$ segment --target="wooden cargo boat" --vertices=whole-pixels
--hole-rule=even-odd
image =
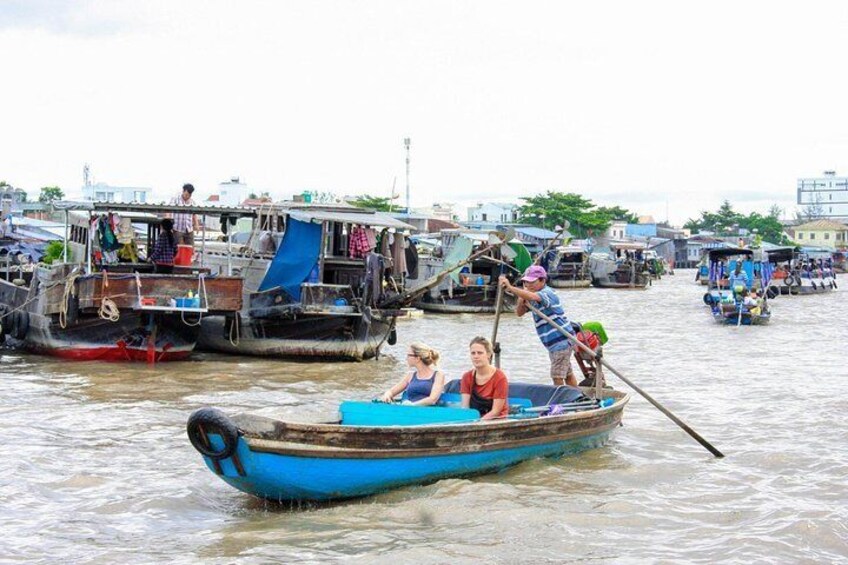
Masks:
[[[589,254],[583,247],[565,246],[556,247],[554,258],[548,264],[548,285],[554,288],[563,289],[589,288],[591,284],[591,275],[589,271]]]
[[[649,286],[651,279],[645,256],[646,246],[640,243],[612,242],[608,255],[594,254],[589,259],[589,268],[593,286],[604,288],[627,289],[645,289]]]
[[[234,270],[247,278],[243,311],[233,315],[204,317],[199,346],[206,350],[236,354],[289,358],[313,358],[357,361],[377,357],[383,344],[394,340],[396,318],[409,303],[389,300],[403,291],[408,270],[405,231],[412,227],[386,214],[360,208],[336,206],[298,206],[271,204],[258,212],[253,234],[270,242],[279,241],[278,248],[263,253],[247,246],[232,258],[208,251],[203,261],[219,272]],[[351,245],[351,240],[365,233],[376,240],[369,245],[377,245],[376,252],[362,253]]]
[[[54,265],[38,266],[28,281],[22,279],[15,282],[0,280],[0,308],[3,313],[3,334],[9,336],[13,344],[35,352],[77,360],[146,361],[150,362],[183,359],[193,351],[200,332],[200,320],[204,315],[233,313],[241,308],[242,279],[232,277],[210,276],[204,271],[189,267],[174,267],[174,274],[153,273],[153,265],[136,261],[120,261],[108,265],[103,262],[103,254],[89,232],[102,215],[111,219],[114,205],[109,203],[59,203],[66,211],[68,236],[62,261]],[[175,208],[147,206],[143,212],[133,211],[132,205],[123,205],[121,216],[129,230],[126,245],[139,253],[133,225],[147,226],[147,242],[152,243],[157,235],[160,219],[150,212],[167,213]]]
[[[424,484],[441,479],[493,472],[532,458],[572,454],[603,445],[620,423],[629,395],[604,388],[598,401],[585,398],[595,390],[511,383],[509,393],[512,414],[506,419],[481,421],[476,410],[447,407],[427,407],[348,402],[341,404],[339,420],[321,423],[295,423],[248,415],[229,417],[214,408],[198,409],[189,419],[186,430],[193,445],[201,453],[208,468],[231,486],[250,494],[275,501],[328,500],[366,496],[397,487]],[[445,395],[457,394],[459,381],[450,382]]]
[[[836,273],[832,265],[816,264],[797,247],[783,247],[767,251],[768,261],[774,272],[769,288],[772,293],[784,295],[810,295],[827,293],[837,288]]]
[[[492,238],[497,238],[494,232],[487,232],[453,229],[441,230],[435,239],[439,242],[432,255],[420,255],[418,275],[407,280],[408,288],[414,290],[439,273],[450,272],[441,283],[424,292],[415,306],[423,310],[440,313],[496,313],[497,278],[503,273],[513,280],[520,277],[524,269],[532,263],[529,253],[519,240],[514,239],[509,242],[508,249],[504,246],[492,247],[490,251],[478,257],[460,271],[456,265],[492,242]],[[513,312],[515,308],[515,299],[505,295],[501,312]]]

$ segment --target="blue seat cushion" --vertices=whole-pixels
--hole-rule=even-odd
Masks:
[[[569,403],[587,399],[581,389],[565,385],[559,386],[514,382],[510,382],[508,392],[510,405],[523,405],[527,408],[527,402],[531,406],[542,406]],[[443,397],[447,394],[460,394],[461,379],[454,379],[445,384]]]

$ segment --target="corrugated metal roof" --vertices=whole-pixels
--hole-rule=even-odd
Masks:
[[[848,230],[848,225],[836,221],[825,219],[821,219],[805,223],[801,225],[795,226],[791,229],[798,230],[833,230],[837,231]]]
[[[539,239],[552,239],[558,235],[559,233],[538,227],[516,227],[515,232]],[[570,237],[570,234],[565,233],[565,237]]]
[[[302,208],[300,209],[291,209],[287,211],[291,217],[303,221],[334,221],[369,226],[414,230],[414,227],[390,216],[386,214],[360,209],[343,210],[311,209]]]

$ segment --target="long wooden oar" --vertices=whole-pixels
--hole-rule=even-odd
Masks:
[[[571,334],[551,318],[529,303],[526,303],[528,309],[535,313],[561,332],[571,343],[590,355],[622,380],[630,387],[637,392],[697,441],[717,458],[723,458],[724,454],[707,441],[675,415],[644,391],[606,362],[602,357],[598,357],[592,350],[580,342]]]
[[[499,323],[503,302],[503,297],[504,291],[502,285],[498,284],[495,306],[495,317],[491,342],[494,352],[495,366],[500,369],[500,356],[501,350],[499,342],[497,342],[497,336],[499,327]]]

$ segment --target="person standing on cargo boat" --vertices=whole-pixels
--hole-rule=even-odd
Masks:
[[[168,217],[162,220],[159,233],[153,248],[148,257],[148,261],[155,264],[155,273],[168,274],[173,273],[174,261],[177,251],[177,245],[175,235],[173,231],[174,221]]]
[[[174,221],[174,233],[177,244],[189,245],[193,247],[194,243],[194,231],[200,231],[200,222],[196,215],[185,213],[177,213],[175,214],[170,214],[166,217],[172,217]],[[171,205],[178,206],[197,206],[196,202],[193,200],[192,195],[195,189],[192,184],[187,183],[183,185],[181,195],[172,199]]]
[[[513,286],[505,275],[499,276],[499,283],[505,290],[517,296],[516,313],[520,318],[529,311],[527,304],[531,303],[565,330],[571,332],[571,325],[563,310],[559,297],[551,288],[546,285],[547,274],[544,268],[536,264],[527,268],[522,278],[523,288]],[[543,345],[548,351],[551,364],[550,375],[554,384],[558,386],[564,385],[577,386],[577,381],[571,366],[572,347],[570,341],[554,326],[533,312],[536,331]]]

